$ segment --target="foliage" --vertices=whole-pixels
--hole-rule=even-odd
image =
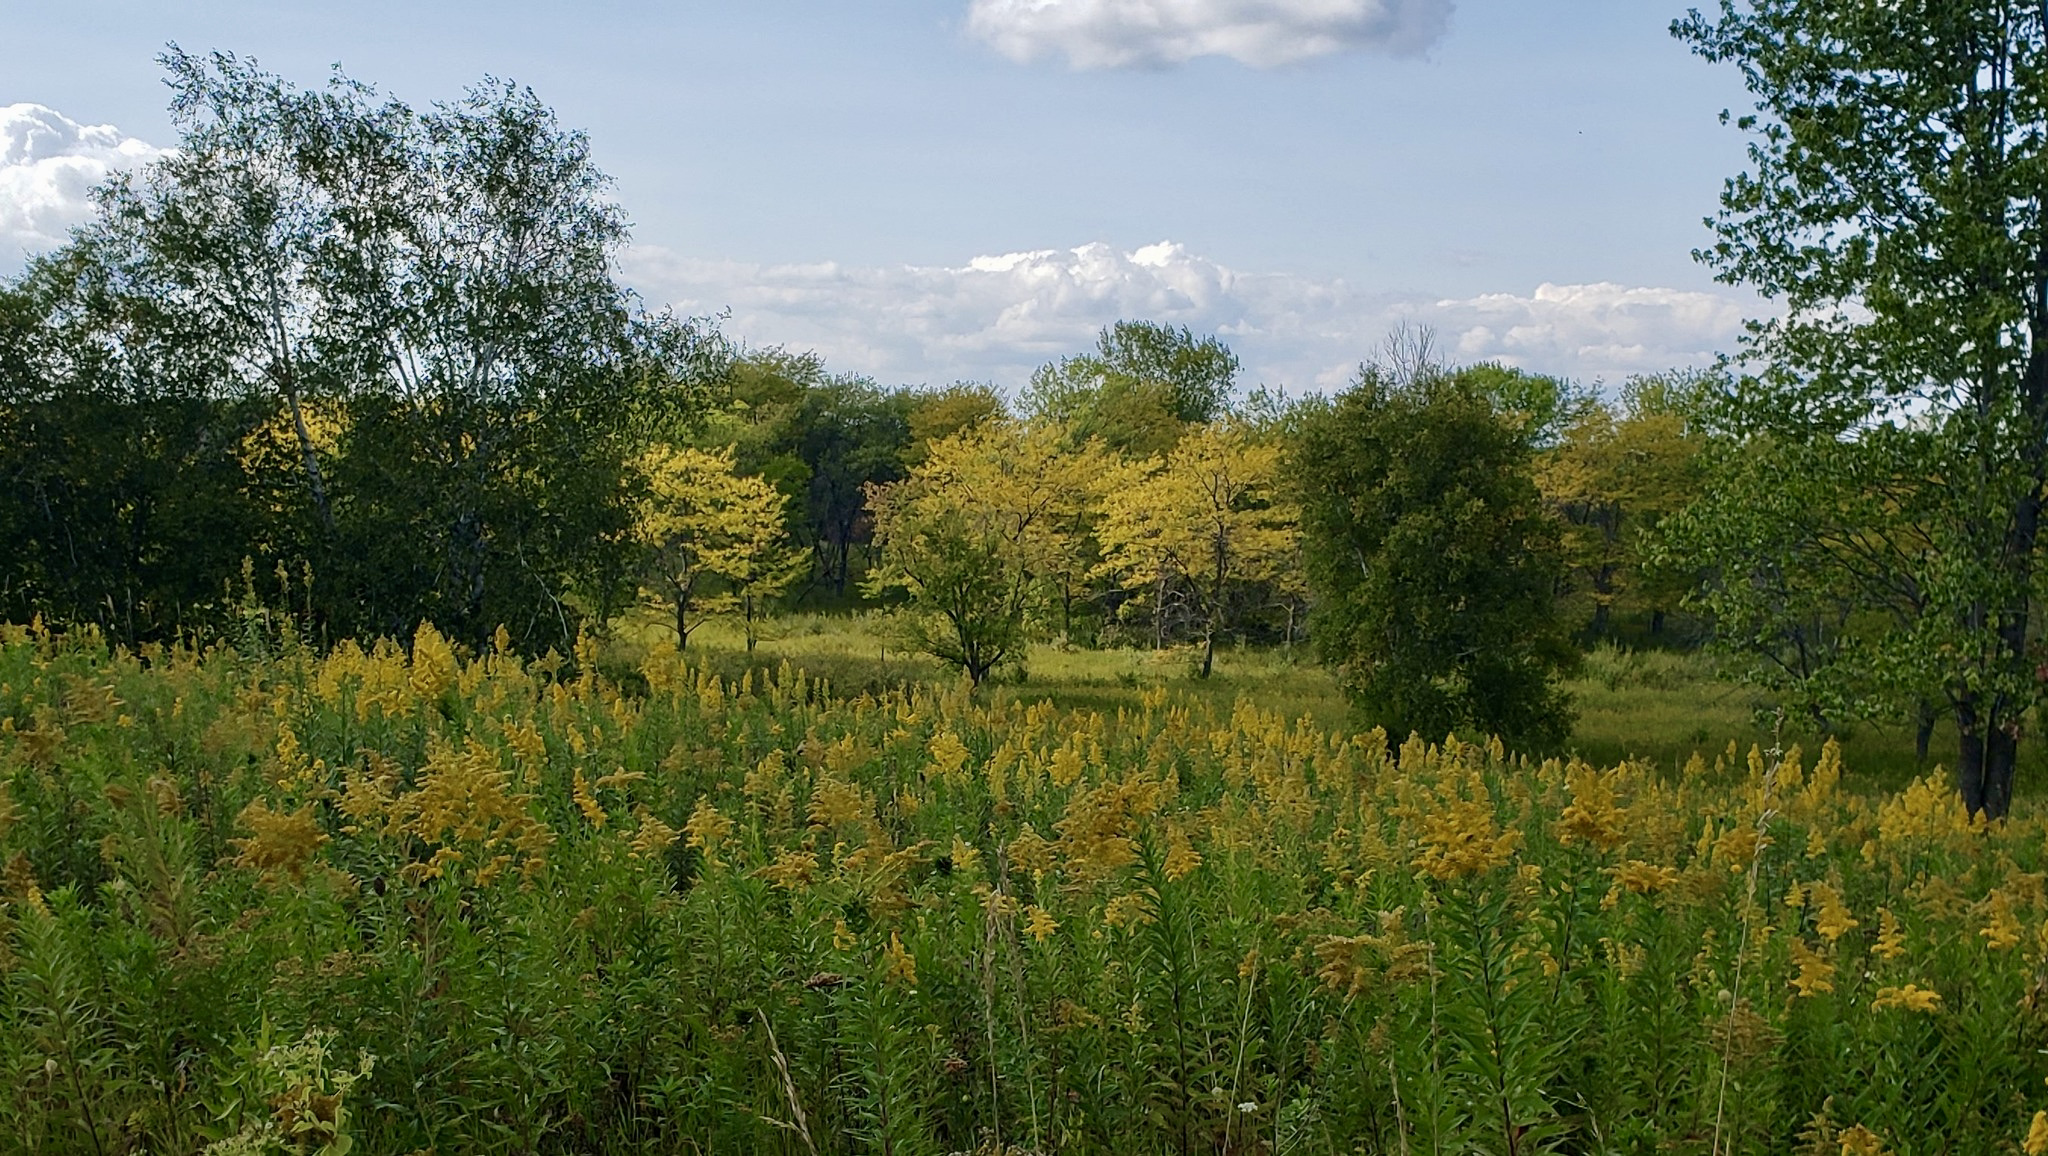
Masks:
[[[1277,444],[1253,440],[1243,428],[1210,424],[1189,432],[1164,456],[1109,471],[1099,480],[1101,512],[1096,532],[1104,555],[1100,568],[1125,587],[1149,596],[1162,641],[1170,599],[1186,599],[1203,643],[1202,678],[1211,674],[1216,637],[1233,623],[1233,610],[1257,581],[1283,585],[1296,560],[1293,513],[1279,500],[1280,449]]]
[[[1336,670],[1364,719],[1397,735],[1418,732],[1437,738],[1455,730],[1504,735],[1515,743],[1555,744],[1569,731],[1569,707],[1554,681],[1577,659],[1555,605],[1554,592],[1562,567],[1556,525],[1543,507],[1531,474],[1530,449],[1518,424],[1499,415],[1489,399],[1459,376],[1432,372],[1403,387],[1369,369],[1353,387],[1307,418],[1287,464],[1299,505],[1307,576],[1315,596],[1312,631],[1319,652]]]
[[[1100,455],[1092,449],[1068,453],[1059,428],[1007,421],[991,421],[930,446],[925,460],[902,482],[870,491],[886,562],[870,581],[875,593],[898,588],[911,596],[903,618],[910,645],[960,669],[976,684],[1019,655],[1026,640],[1026,614],[1039,583],[1069,564],[1074,539],[1065,531],[1083,510],[1091,481],[1101,472]]]
[[[1716,417],[1740,455],[1778,458],[1761,471],[1796,487],[1790,499],[1817,512],[1764,542],[1747,542],[1735,527],[1764,514],[1739,498],[1718,504],[1698,538],[1697,561],[1721,574],[1713,606],[1759,621],[1784,602],[1780,637],[1798,631],[1814,604],[1848,598],[1850,642],[1821,648],[1838,684],[1865,687],[1891,711],[1933,695],[1952,711],[1960,737],[1959,779],[1968,807],[1997,816],[2007,807],[2021,721],[2041,696],[2032,617],[2048,446],[2048,225],[2043,213],[2048,19],[2037,5],[1998,0],[1945,4],[1724,0],[1716,15],[1689,14],[1672,31],[1708,60],[1734,65],[1756,100],[1755,111],[1732,119],[1752,137],[1749,169],[1726,182],[1714,245],[1701,255],[1723,277],[1784,301],[1784,315],[1752,326],[1749,350],[1763,371],[1730,391]],[[1729,459],[1739,494],[1770,501],[1739,458]]]
[[[0,1132],[25,1151],[183,1151],[282,1134],[367,1152],[918,1151],[1278,1151],[1794,1150],[2001,1151],[2028,1138],[2048,1071],[2034,991],[2043,968],[2045,816],[2026,800],[2001,824],[1973,821],[1941,782],[1874,797],[1843,790],[1837,750],[1730,753],[1674,772],[1523,759],[1493,748],[1332,734],[1247,705],[1222,711],[1155,692],[1115,717],[920,688],[844,699],[794,673],[713,678],[658,649],[624,680],[497,656],[464,662],[436,635],[317,657],[284,639],[276,657],[164,648],[146,662],[96,641],[11,629],[0,648]]]
[[[637,463],[645,489],[638,506],[633,532],[645,551],[643,596],[671,615],[678,645],[685,645],[696,624],[688,614],[710,594],[717,606],[739,610],[746,623],[749,650],[755,641],[754,626],[765,600],[773,598],[798,578],[803,558],[786,546],[785,499],[766,479],[736,473],[732,451],[715,454],[687,447],[654,446]],[[711,583],[722,584],[722,590],[709,590]]]
[[[1118,452],[1140,457],[1165,452],[1188,426],[1212,422],[1226,415],[1241,365],[1233,352],[1214,336],[1197,339],[1186,327],[1122,320],[1100,332],[1096,350],[1043,366],[1034,374],[1022,401],[1029,417],[1070,427],[1078,444],[1095,438]]]
[[[305,93],[229,54],[199,57],[174,49],[164,57],[181,145],[162,160],[101,188],[99,212],[63,251],[38,261],[8,299],[6,408],[28,443],[10,457],[7,523],[24,534],[4,584],[15,609],[96,621],[130,641],[220,623],[223,590],[246,557],[262,572],[316,573],[306,611],[330,635],[409,631],[427,619],[480,647],[504,624],[521,646],[570,645],[583,606],[608,614],[625,582],[626,461],[646,427],[687,419],[722,362],[722,347],[704,326],[637,313],[613,266],[626,227],[581,134],[563,129],[530,91],[490,81],[453,103],[418,111],[337,74],[324,91]]]
[[[1692,576],[1657,565],[1657,533],[1664,520],[1700,496],[1705,439],[1670,395],[1690,389],[1691,382],[1636,378],[1624,384],[1619,408],[1598,401],[1583,406],[1537,461],[1536,479],[1545,499],[1565,517],[1564,545],[1569,571],[1571,616],[1585,621],[1587,634],[1596,641],[1610,636],[1615,610],[1648,614],[1651,636],[1661,634],[1665,617],[1690,590]]]

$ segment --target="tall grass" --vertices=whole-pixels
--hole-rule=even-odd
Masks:
[[[1670,768],[1528,760],[1488,745],[1387,744],[1256,705],[1160,685],[1074,687],[1129,697],[1102,711],[932,685],[847,694],[792,664],[722,675],[650,646],[630,664],[585,645],[571,663],[460,657],[429,632],[409,648],[112,653],[92,639],[13,630],[0,645],[0,946],[0,1147],[20,1151],[1137,1153],[1999,1151],[2019,1145],[2048,1099],[2048,1018],[2034,1006],[2048,985],[2048,820],[2029,799],[2000,827],[1972,825],[1936,781],[1892,793],[1844,791],[1840,749],[1751,749]]]

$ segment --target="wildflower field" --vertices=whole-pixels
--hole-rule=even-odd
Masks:
[[[796,671],[714,677],[659,649],[630,671],[581,646],[575,661],[460,657],[428,630],[410,646],[111,651],[94,639],[13,629],[0,656],[0,1150],[34,1152],[755,1152],[808,1153],[2041,1152],[2047,1149],[2048,822],[2029,798],[1998,825],[1973,824],[1937,778],[1882,797],[1858,791],[1834,749],[1729,751],[1679,767],[1532,761],[1493,747],[1337,734],[1244,704],[1228,714],[1154,690],[1114,716],[921,688],[845,699]]]

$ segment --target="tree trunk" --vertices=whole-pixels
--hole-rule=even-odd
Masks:
[[[1989,729],[1985,737],[1984,788],[1984,801],[1983,812],[1987,819],[2004,819],[2010,809],[2018,742],[2016,727],[1998,726]]]
[[[1986,744],[1977,707],[1976,695],[1967,695],[1956,701],[1955,718],[1958,731],[1957,781],[1962,800],[1968,812],[1973,815],[1985,810]]]
[[[688,600],[687,596],[678,596],[675,602],[675,616],[674,627],[678,635],[678,651],[687,650],[688,632],[686,624],[686,615]]]
[[[1213,626],[1205,631],[1203,660],[1199,676],[1204,679],[1210,678],[1213,668],[1214,640],[1215,633]]]
[[[1934,705],[1922,699],[1917,708],[1916,731],[1916,764],[1924,768],[1929,757],[1932,735],[1938,720],[1938,715]]]

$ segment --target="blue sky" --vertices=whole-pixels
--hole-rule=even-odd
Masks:
[[[731,309],[728,331],[753,343],[818,347],[836,368],[894,381],[992,380],[1014,387],[1033,364],[1084,345],[1094,328],[1120,316],[1151,316],[1225,334],[1259,379],[1299,389],[1335,385],[1394,322],[1432,324],[1451,353],[1599,380],[1708,358],[1760,304],[1711,280],[1690,258],[1723,178],[1742,165],[1742,139],[1716,116],[1744,99],[1735,75],[1691,58],[1664,30],[1680,8],[1641,0],[1281,0],[927,0],[586,3],[143,4],[79,0],[14,12],[1,45],[0,271],[57,235],[81,179],[173,143],[153,56],[165,42],[238,51],[306,85],[333,63],[416,104],[451,96],[485,73],[530,83],[567,123],[586,129],[637,229],[625,269],[649,299],[699,311]]]

